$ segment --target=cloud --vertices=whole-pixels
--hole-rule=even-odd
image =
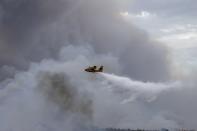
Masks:
[[[151,1],[141,0],[134,0],[130,3],[131,7],[130,10],[132,10],[134,12],[138,12],[142,10],[146,10],[152,12],[156,12],[160,16],[165,17],[163,16],[167,16],[167,19],[174,17],[178,17],[183,16],[187,18],[192,19],[191,16],[192,18],[195,14],[195,8],[194,4],[196,4],[196,1],[194,0],[187,1],[181,0],[177,0],[171,1],[169,0],[165,1],[149,0]]]
[[[136,15],[136,17],[143,18],[147,18],[156,16],[156,14],[152,14],[146,11],[142,11],[141,13]]]
[[[180,48],[185,49],[189,48],[196,47],[195,43],[196,43],[197,30],[196,25],[190,24],[183,25],[185,24],[181,25],[172,25],[167,28],[161,29],[161,36],[158,38],[160,41],[164,41],[169,46],[173,48]]]

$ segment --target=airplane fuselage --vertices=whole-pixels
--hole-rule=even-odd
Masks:
[[[103,72],[103,67],[102,65],[99,69],[95,69],[98,67],[94,66],[93,67],[89,67],[86,69],[84,70],[87,72],[95,73],[98,72]]]

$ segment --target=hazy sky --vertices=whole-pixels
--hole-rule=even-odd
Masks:
[[[132,1],[131,2],[131,8],[129,8],[128,12],[130,12],[139,19],[136,20],[141,22],[141,24],[142,28],[146,28],[149,32],[152,32],[158,35],[161,35],[159,39],[168,41],[165,43],[167,44],[168,42],[174,47],[179,48],[186,47],[195,46],[196,38],[196,32],[197,28],[196,21],[197,21],[195,17],[196,13],[195,11],[197,7],[195,6],[196,2],[195,0],[190,0],[186,1],[182,0],[165,1],[149,0],[151,1],[139,0],[134,0]],[[182,42],[179,44],[177,43]],[[175,40],[176,38],[177,42]]]
[[[147,1],[145,0],[131,0],[127,11],[125,11],[124,15],[128,21],[133,23],[137,25],[141,28],[149,32],[153,37],[169,47],[170,47],[173,59],[176,64],[177,68],[181,68],[181,70],[186,73],[191,72],[196,69],[196,59],[197,35],[197,23],[196,25],[197,20],[195,17],[197,8],[195,0],[172,0],[174,1],[168,0],[164,1],[152,0]]]

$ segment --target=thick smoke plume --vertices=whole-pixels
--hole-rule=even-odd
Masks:
[[[196,96],[195,79],[184,80],[181,84],[174,82],[171,77],[172,70],[170,56],[166,47],[150,38],[146,32],[125,21],[120,14],[120,12],[126,10],[124,1],[110,0],[55,0],[49,0],[45,1],[35,0],[0,0],[0,75],[1,79],[0,88],[0,130],[4,131],[8,131],[12,130],[17,131],[48,131],[52,130],[60,131],[64,130],[71,131],[79,129],[89,126],[123,128],[173,128],[180,127],[197,128],[195,124],[197,118],[196,113],[197,108],[195,100]],[[110,74],[91,74],[84,72],[84,68],[93,65],[100,65],[104,65],[104,71]],[[117,75],[109,75],[113,73]]]
[[[14,75],[15,71],[9,72],[6,71],[5,65],[9,68],[18,70],[19,69],[27,69],[31,61],[40,61],[44,58],[57,58],[59,50],[62,46],[69,45],[83,45],[90,44],[94,49],[98,53],[110,54],[118,58],[122,67],[122,72],[134,78],[142,80],[161,81],[169,80],[170,75],[169,68],[168,51],[164,46],[150,38],[147,33],[126,22],[119,13],[126,9],[126,1],[110,0],[107,1],[103,0],[60,0],[49,0],[45,1],[35,0],[10,0],[12,1],[2,0],[0,3],[0,8],[2,12],[0,19],[0,51],[1,79],[5,79],[5,77]]]
[[[145,128],[149,129],[166,127],[167,128],[174,128],[191,125],[182,118],[188,119],[185,106],[177,112],[177,107],[172,105],[180,101],[178,99],[184,100],[180,102],[185,104],[186,100],[179,98],[184,95],[178,96],[185,91],[179,83],[146,83],[119,76],[102,73],[94,74],[90,74],[83,71],[86,66],[95,62],[101,62],[105,65],[109,65],[118,64],[118,60],[110,55],[95,54],[93,49],[89,46],[87,47],[69,46],[62,49],[60,54],[59,60],[46,59],[39,63],[32,63],[30,69],[26,72],[17,73],[13,79],[8,79],[1,83],[1,89],[0,96],[1,106],[0,130],[13,130],[17,131],[26,130],[36,130],[40,131],[49,130],[68,130],[72,131],[94,126],[103,128],[107,127],[122,128]],[[120,66],[115,68],[110,69],[111,73],[114,70],[120,70]],[[72,57],[68,57],[67,53],[72,54]],[[94,59],[96,55],[97,60]]]

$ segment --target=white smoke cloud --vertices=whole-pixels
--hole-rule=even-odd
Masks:
[[[123,11],[122,1],[106,0],[97,1],[89,0],[76,1],[66,0],[49,0],[45,2],[38,0],[13,0],[9,2],[2,0],[4,13],[1,19],[2,23],[0,28],[1,46],[0,64],[9,66],[4,66],[1,75],[6,80],[1,82],[0,87],[0,130],[5,131],[13,130],[16,131],[39,130],[37,131],[52,130],[61,131],[63,130],[72,131],[85,125],[91,125],[100,127],[135,128],[147,128],[151,129],[155,128],[196,127],[196,103],[194,98],[196,98],[195,88],[191,88],[186,80],[179,90],[178,84],[172,82],[158,83],[154,81],[166,81],[170,79],[170,66],[168,50],[153,40],[142,30],[125,22],[119,14]],[[91,74],[84,72],[84,68],[91,65],[100,65],[104,65],[105,72],[117,74],[119,76],[106,74]],[[27,71],[22,72],[17,71],[18,66],[26,67]],[[5,70],[10,75],[16,74],[12,79],[6,79]],[[195,87],[196,84],[191,80],[191,85]],[[125,74],[129,76],[128,78],[120,76]],[[142,82],[142,80],[151,82]],[[35,63],[32,61],[40,61]]]
[[[75,130],[86,125],[97,126],[103,128],[107,127],[128,128],[148,128],[148,129],[165,127],[174,128],[181,126],[178,118],[171,108],[167,110],[160,108],[160,105],[155,104],[158,99],[166,99],[159,96],[163,94],[168,95],[168,92],[172,92],[176,93],[180,85],[176,83],[147,83],[124,77],[102,73],[95,74],[87,73],[83,71],[86,66],[95,62],[102,62],[103,65],[110,65],[111,67],[115,64],[118,64],[118,59],[110,55],[96,54],[90,45],[86,47],[78,46],[67,46],[61,50],[60,56],[59,60],[46,59],[39,63],[32,63],[30,69],[26,72],[17,73],[14,78],[1,84],[0,101],[0,129],[5,131],[10,130],[20,131],[23,130],[36,130],[40,131],[47,130]],[[111,71],[121,69],[118,67],[116,68],[112,68]],[[135,99],[130,100],[133,96]],[[65,54],[73,54],[69,56]],[[96,61],[94,56],[97,56]]]
[[[92,116],[94,111],[92,108],[93,100],[94,100],[89,92],[90,88],[88,84],[89,79],[86,73],[83,71],[86,66],[92,62],[88,61],[90,60],[94,63],[94,57],[91,57],[91,55],[95,56],[94,51],[88,48],[69,46],[61,50],[60,56],[60,60],[58,61],[47,59],[43,60],[40,64],[32,63],[30,69],[26,72],[20,72],[15,75],[14,79],[7,80],[1,83],[0,101],[1,101],[0,107],[1,113],[0,126],[0,130],[13,130],[17,131],[26,130],[37,130],[41,131],[46,130],[61,130],[65,129],[69,130],[73,130],[78,127],[88,123],[92,123]],[[118,64],[117,63],[116,59],[111,56],[106,56],[98,55],[98,59],[104,63],[109,64],[114,61],[114,64]],[[72,58],[65,55],[69,49],[69,54],[72,54]],[[82,53],[78,54],[79,49]]]

